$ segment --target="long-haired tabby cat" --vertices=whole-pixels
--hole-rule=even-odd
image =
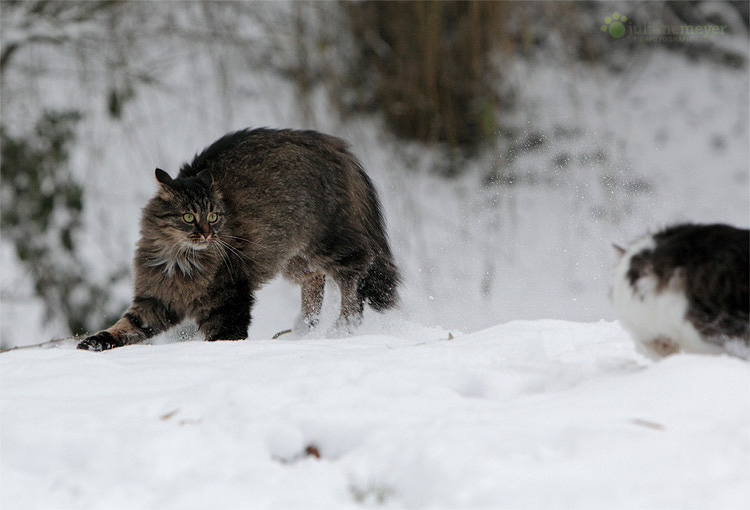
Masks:
[[[655,234],[649,234],[634,242],[627,248],[617,248],[619,260],[615,270],[612,298],[623,326],[631,332],[639,352],[656,359],[682,351],[697,353],[727,353],[744,358],[750,357],[750,231],[720,224],[703,225],[683,224],[667,228]]]
[[[279,273],[301,285],[302,311],[297,327],[315,327],[321,308],[326,276],[334,279],[341,291],[341,310],[338,325],[350,329],[360,322],[364,301],[379,312],[396,305],[399,274],[393,261],[375,188],[344,140],[312,131],[256,129],[227,134],[199,154],[172,179],[166,172],[157,168],[158,193],[144,208],[141,223],[141,235],[134,258],[135,286],[133,302],[121,319],[111,327],[86,338],[77,346],[81,349],[102,350],[143,341],[191,317],[208,341],[246,339],[256,290]]]

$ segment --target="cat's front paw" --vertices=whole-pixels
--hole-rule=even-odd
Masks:
[[[118,342],[113,335],[106,331],[102,331],[94,335],[88,337],[78,344],[77,348],[82,350],[95,351],[99,351],[108,350],[122,345],[123,344]]]

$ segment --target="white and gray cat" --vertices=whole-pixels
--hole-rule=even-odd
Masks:
[[[682,224],[667,228],[655,234],[649,234],[633,242],[626,248],[615,247],[619,258],[615,271],[611,298],[622,324],[632,335],[640,352],[655,359],[679,352],[702,353],[727,353],[746,359],[750,358],[749,288],[750,284],[750,231],[721,224]]]

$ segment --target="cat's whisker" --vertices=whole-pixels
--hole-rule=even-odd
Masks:
[[[252,259],[247,255],[235,247],[223,240],[217,238],[217,242],[222,246],[227,249],[232,253],[239,257],[248,260]]]
[[[250,261],[252,258],[227,242],[217,238],[216,241],[216,245],[221,251],[222,255],[229,270],[230,275],[233,273],[231,265],[231,261],[232,257],[229,255],[234,255],[241,260],[245,260]]]
[[[218,252],[230,275],[234,274],[233,273],[233,269],[230,258],[227,253],[226,248],[222,245],[221,241],[215,242],[217,243],[212,243],[212,247]]]
[[[225,237],[249,243],[256,246],[264,246],[259,243],[252,241],[248,239],[236,236],[228,235],[223,235],[223,237]]]

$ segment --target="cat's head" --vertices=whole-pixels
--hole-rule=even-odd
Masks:
[[[183,177],[173,180],[166,171],[156,168],[155,175],[160,188],[153,207],[149,212],[164,237],[174,244],[175,248],[182,250],[203,251],[219,240],[220,233],[226,221],[224,208],[221,196],[213,182],[210,170],[205,170],[192,177]]]

